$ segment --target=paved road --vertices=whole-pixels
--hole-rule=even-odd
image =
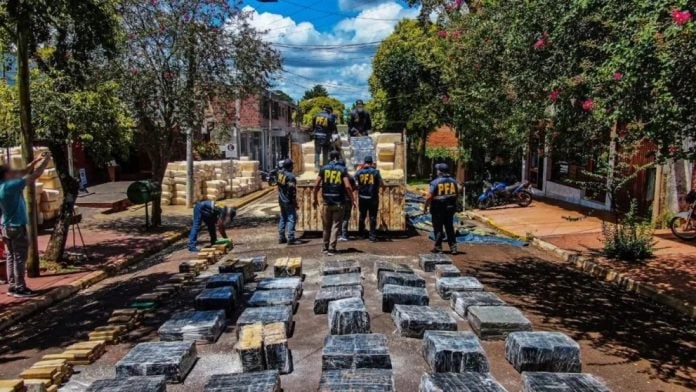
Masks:
[[[559,266],[550,256],[534,249],[504,246],[477,245],[464,247],[465,254],[456,257],[456,264],[466,273],[477,277],[492,291],[511,304],[520,308],[538,330],[555,330],[567,333],[581,343],[584,370],[602,377],[614,391],[687,391],[696,388],[694,381],[696,352],[694,324],[663,308]],[[0,338],[0,377],[14,377],[44,354],[53,353],[85,336],[87,332],[104,323],[113,309],[124,306],[129,299],[149,290],[177,271],[178,263],[190,256],[181,242],[116,277],[108,279],[67,301],[17,326]],[[313,315],[312,307],[319,280],[320,242],[316,237],[309,237],[305,245],[289,248],[276,244],[275,217],[278,211],[272,194],[242,210],[233,233],[239,255],[266,254],[270,260],[287,255],[303,256],[306,277],[305,290],[297,313],[295,331],[290,343],[294,359],[294,373],[281,377],[284,391],[314,391],[319,382],[323,341],[327,333],[326,315]],[[416,256],[431,245],[425,237],[414,234],[403,238],[392,238],[376,244],[358,241],[340,245],[347,251],[338,258],[359,260],[363,266],[365,301],[371,315],[373,332],[388,335],[397,391],[416,391],[421,376],[428,368],[421,355],[421,341],[394,336],[391,317],[381,312],[381,302],[372,273],[372,262],[378,258],[388,258],[416,265]],[[198,391],[211,374],[240,371],[239,361],[234,353],[235,331],[231,327],[216,344],[198,345],[199,360],[184,384],[168,386],[168,391]],[[95,379],[113,376],[113,366],[135,343],[110,346],[107,353],[93,365],[77,367],[77,372],[62,390],[79,391]],[[521,391],[520,376],[504,359],[503,342],[483,342],[495,377],[510,391]],[[170,302],[149,322],[154,328],[167,319],[171,313],[191,307],[191,298],[185,296]],[[435,293],[433,274],[416,271],[426,279],[432,305],[449,309],[448,304]],[[141,341],[157,340],[153,332],[142,337]],[[464,320],[458,319],[460,330],[469,330]]]

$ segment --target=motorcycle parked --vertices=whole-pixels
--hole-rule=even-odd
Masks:
[[[686,241],[691,241],[696,239],[696,191],[692,191],[688,193],[685,199],[690,205],[689,210],[678,213],[670,222],[669,226],[673,234],[680,239]]]
[[[492,186],[489,182],[484,182],[485,187],[483,192],[477,199],[478,208],[484,210],[496,206],[511,204],[517,204],[521,207],[526,207],[530,205],[533,199],[532,194],[527,190],[530,186],[530,182],[518,182],[509,186],[502,182],[495,182]]]

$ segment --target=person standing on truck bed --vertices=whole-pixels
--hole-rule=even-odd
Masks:
[[[349,120],[349,128],[351,137],[362,136],[368,136],[368,135],[372,128],[371,117],[369,111],[365,110],[364,103],[362,100],[357,100],[355,104],[355,109],[351,112]]]
[[[435,237],[435,245],[431,252],[436,253],[442,253],[442,243],[444,239],[445,232],[452,255],[459,253],[456,243],[456,237],[453,224],[456,209],[458,193],[458,186],[456,180],[450,176],[448,165],[441,163],[435,166],[437,174],[437,178],[432,181],[426,199],[424,212],[427,213],[429,206],[431,212],[433,228],[433,233]]]
[[[334,135],[338,134],[336,120],[332,107],[327,105],[322,112],[321,112],[314,117],[312,123],[312,131],[314,136],[315,146],[315,167],[317,170],[328,163],[328,157],[333,141]]]
[[[318,194],[321,189],[323,200],[323,208],[322,212],[323,224],[323,254],[329,256],[333,256],[336,252],[338,237],[345,211],[345,204],[347,200],[354,206],[355,204],[352,193],[352,188],[348,176],[346,168],[338,164],[338,160],[341,155],[336,151],[331,151],[329,155],[331,161],[320,169],[313,191],[313,207],[318,209]]]
[[[376,230],[379,205],[379,191],[384,185],[380,172],[374,166],[373,159],[370,155],[364,158],[364,164],[362,168],[355,173],[355,182],[357,183],[359,202],[359,231],[360,235],[364,235],[365,231],[365,220],[369,215],[369,233],[368,237],[371,242],[377,242]]]

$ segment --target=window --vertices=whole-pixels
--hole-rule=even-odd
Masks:
[[[272,115],[273,119],[279,119],[280,111],[280,106],[278,102],[273,102],[273,106]]]

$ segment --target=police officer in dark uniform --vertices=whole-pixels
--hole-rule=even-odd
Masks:
[[[281,168],[277,174],[278,198],[280,208],[279,231],[279,244],[287,243],[289,245],[296,245],[302,243],[295,238],[295,227],[297,219],[296,178],[293,173],[293,160],[287,159],[281,162]]]
[[[318,208],[318,194],[321,189],[323,200],[323,209],[322,213],[323,223],[323,253],[328,256],[335,255],[338,237],[345,211],[345,204],[347,200],[354,206],[352,191],[346,168],[338,164],[338,160],[341,155],[336,151],[330,151],[330,162],[326,165],[322,167],[317,178],[313,192],[313,204],[314,208]]]
[[[436,164],[437,177],[431,182],[425,205],[425,213],[430,208],[435,239],[435,245],[431,252],[436,253],[441,253],[445,233],[452,254],[457,254],[456,235],[454,230],[453,221],[456,208],[458,193],[458,185],[455,179],[450,176],[448,167],[445,163]]]
[[[326,106],[323,111],[318,114],[313,118],[312,125],[312,131],[314,135],[315,145],[315,168],[319,169],[320,167],[328,162],[328,156],[334,137],[337,133],[336,117],[333,113],[333,109],[329,106]]]
[[[346,199],[346,202],[344,206],[344,216],[342,221],[341,234],[338,241],[349,241],[349,227],[353,209],[350,200]],[[352,189],[355,190],[357,186],[353,177],[349,176],[349,180],[351,184]],[[339,159],[337,163],[347,169],[347,165],[345,159]]]
[[[371,117],[369,112],[365,109],[363,100],[357,100],[355,104],[355,110],[352,111],[350,115],[349,124],[348,123],[351,137],[359,136],[367,136],[369,132],[372,128]]]
[[[216,227],[223,238],[227,239],[225,228],[226,219],[231,223],[236,215],[236,210],[232,208],[216,206],[214,201],[206,200],[195,202],[193,213],[193,221],[188,242],[188,250],[192,252],[198,252],[197,244],[197,240],[201,225],[206,224],[210,237],[211,245],[215,244],[217,240]]]
[[[364,166],[356,172],[355,179],[358,188],[359,206],[359,231],[363,236],[365,232],[365,219],[369,214],[369,240],[373,242],[377,241],[376,233],[377,217],[379,206],[379,192],[380,186],[384,186],[380,172],[373,166],[373,157],[367,156],[364,160]]]

